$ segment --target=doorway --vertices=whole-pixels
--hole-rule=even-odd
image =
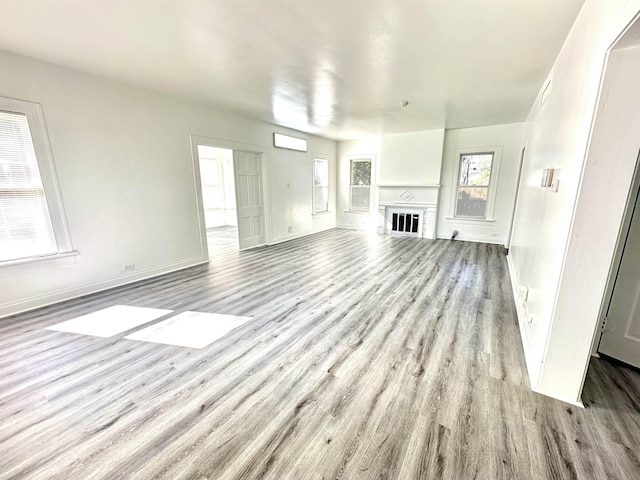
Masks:
[[[267,165],[264,152],[261,148],[255,151],[252,145],[192,135],[191,139],[196,193],[196,204],[198,208],[202,250],[208,250],[210,258],[267,244],[267,227],[269,223],[268,208],[266,208],[266,193],[265,183]]]
[[[613,270],[609,283],[613,285],[606,313],[599,345],[598,352],[640,369],[640,213],[639,176],[636,168],[635,180],[623,223],[621,234],[614,262],[617,266]]]
[[[198,145],[197,149],[200,174],[200,186],[202,193],[202,202],[208,250],[210,257],[238,250],[238,229],[236,199],[233,160],[233,150],[205,145]]]

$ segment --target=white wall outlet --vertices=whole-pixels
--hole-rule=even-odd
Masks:
[[[292,226],[288,226],[288,233],[292,233]]]
[[[122,272],[127,272],[135,270],[135,265],[133,264],[122,265]]]
[[[528,300],[529,291],[528,287],[524,286],[521,286],[519,290],[519,296],[522,301],[525,302]]]

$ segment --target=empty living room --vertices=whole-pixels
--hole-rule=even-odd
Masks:
[[[640,0],[57,0],[0,0],[0,480],[47,479],[287,480],[358,479],[616,479],[640,479],[640,88]]]

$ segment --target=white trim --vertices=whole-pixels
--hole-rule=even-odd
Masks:
[[[344,210],[344,213],[351,214],[361,215],[365,215],[367,216],[371,215],[371,211],[366,211],[348,210]]]
[[[520,193],[522,181],[522,171],[524,166],[524,162],[526,154],[526,143],[521,148],[520,158],[520,162],[518,170],[515,193],[514,194],[513,206],[511,214],[511,220],[509,226],[509,232],[507,237],[507,241],[505,245],[507,248],[511,248],[512,243],[513,239],[513,234],[514,226],[518,204],[520,197]]]
[[[565,267],[567,263],[574,230],[574,225],[580,200],[582,196],[585,173],[591,150],[594,133],[597,127],[598,113],[603,96],[604,81],[608,70],[610,56],[616,45],[633,25],[640,20],[640,12],[637,8],[632,6],[633,15],[630,21],[624,25],[620,31],[613,39],[604,53],[602,66],[598,83],[596,97],[592,107],[592,114],[586,144],[582,152],[578,185],[573,204],[569,223],[570,227],[566,237],[566,242],[562,257],[560,275],[555,287],[555,292],[548,331],[545,341],[545,347],[542,358],[546,358],[560,296],[560,290],[565,274]],[[581,397],[591,357],[589,354],[585,359],[582,371],[580,386],[577,397]],[[591,352],[602,321],[598,318],[593,326],[590,354]],[[605,300],[606,284],[599,310],[600,311]],[[615,255],[615,246],[613,252],[611,252],[612,260]],[[633,183],[633,178],[629,185]]]
[[[0,318],[11,316],[27,311],[37,309],[61,302],[71,300],[75,298],[108,290],[143,280],[167,274],[172,272],[199,265],[209,263],[209,258],[194,257],[139,271],[130,275],[123,275],[118,278],[97,282],[87,285],[58,290],[44,294],[21,299],[19,301],[7,303],[0,305]],[[125,281],[121,280],[124,276]]]
[[[343,228],[341,227],[334,227],[332,226],[316,231],[317,230],[286,235],[277,237],[273,239],[273,241],[265,245],[271,246],[298,239],[308,236],[334,229],[335,228]],[[264,246],[264,244],[255,247]],[[255,248],[254,246],[250,248]]]
[[[612,301],[617,274],[621,266],[624,249],[634,213],[640,216],[640,212],[634,212],[636,199],[640,193],[640,153],[636,161],[636,165],[631,186],[628,197],[616,243],[615,252],[609,270],[603,298],[598,315],[599,321],[592,341],[591,352],[592,356],[598,355],[598,349],[603,333],[602,328]]]
[[[539,375],[539,371],[541,364],[538,367],[538,371],[536,371],[527,330],[526,325],[526,313],[519,301],[518,292],[518,278],[515,267],[511,259],[511,255],[507,255],[507,263],[510,277],[510,281],[512,288],[512,292],[516,310],[523,348],[530,384],[532,391],[535,391],[534,385],[536,385]]]
[[[496,220],[493,218],[483,218],[463,217],[446,217],[447,221],[448,220],[452,223],[458,222],[463,223],[494,223]]]
[[[401,184],[377,184],[376,187],[379,188],[395,188],[404,189],[427,188],[439,188],[442,186],[439,184],[410,184],[412,185],[406,184],[407,185]]]
[[[468,235],[463,233],[459,233],[454,240],[459,241],[463,241],[479,243],[484,243],[500,245],[504,245],[504,237],[496,237],[484,235]],[[437,235],[436,238],[448,240],[451,236],[443,236]]]
[[[229,149],[235,152],[240,151],[259,154],[261,159],[262,186],[265,244],[271,244],[272,232],[269,195],[270,171],[268,167],[268,148],[264,146],[216,138],[190,134],[195,193],[196,205],[201,236],[201,251],[205,252],[208,258],[208,253],[206,231],[206,226],[204,220],[204,211],[200,184],[199,157],[197,149],[197,145],[204,145],[219,148],[224,148]],[[235,164],[234,166],[234,183],[235,181]]]
[[[0,269],[0,278],[29,273],[29,272],[42,270],[64,265],[75,264],[75,257],[80,253],[77,251],[61,252],[57,254],[34,257],[23,258],[16,260],[5,262]]]
[[[550,397],[555,399],[575,406],[584,409],[585,407],[581,400],[573,400],[569,398],[563,398],[543,389],[533,388],[532,391],[536,393]]]
[[[434,202],[428,203],[422,203],[400,202],[386,202],[384,203],[379,203],[379,207],[387,207],[392,208],[396,207],[411,208],[415,207],[418,208],[436,208],[438,204]]]
[[[47,205],[57,247],[57,253],[60,254],[74,251],[65,214],[63,201],[58,183],[53,156],[48,137],[42,106],[38,103],[4,97],[0,97],[0,110],[24,114],[27,119],[35,153]],[[15,267],[11,262],[22,259],[13,259],[6,262],[0,262],[0,269],[10,265]]]

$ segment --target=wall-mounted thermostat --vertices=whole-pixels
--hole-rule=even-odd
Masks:
[[[542,180],[541,182],[541,186],[546,188],[551,186],[553,181],[553,177],[554,169],[550,168],[548,168],[543,170]]]

